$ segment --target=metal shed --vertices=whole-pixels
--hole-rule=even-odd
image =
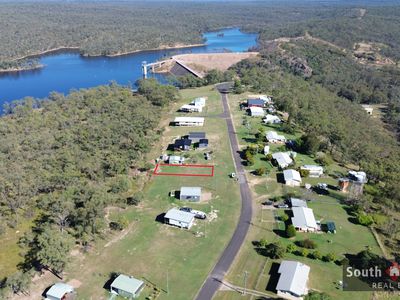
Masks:
[[[181,187],[180,194],[180,200],[182,200],[194,202],[199,202],[201,199],[201,188],[199,187]]]
[[[111,293],[116,294],[120,296],[128,299],[132,299],[137,298],[140,294],[145,285],[144,282],[133,277],[121,274],[112,282],[110,287]]]

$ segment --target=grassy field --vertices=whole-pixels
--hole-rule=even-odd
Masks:
[[[244,287],[244,271],[248,272],[247,288],[266,293],[275,298],[274,289],[269,286],[270,278],[270,270],[273,263],[280,263],[258,254],[255,249],[253,242],[263,238],[270,242],[279,242],[285,245],[307,238],[314,240],[318,245],[317,249],[323,254],[333,252],[338,258],[347,253],[356,253],[369,247],[373,251],[378,254],[382,253],[373,236],[368,228],[360,225],[354,224],[341,202],[346,196],[339,192],[331,190],[329,195],[321,196],[315,193],[307,191],[303,188],[291,188],[277,182],[277,175],[279,171],[264,159],[264,155],[259,154],[255,156],[255,165],[246,168],[256,207],[250,231],[245,244],[229,273],[227,279],[231,284]],[[295,238],[289,239],[282,234],[286,226],[279,220],[278,216],[284,213],[284,209],[267,208],[262,209],[261,202],[275,197],[279,197],[289,193],[308,200],[309,207],[313,209],[316,219],[323,223],[327,221],[334,221],[337,228],[337,234],[317,233],[298,233]],[[342,279],[342,268],[333,263],[318,261],[292,254],[286,254],[285,259],[289,259],[301,261],[309,265],[311,269],[309,284],[309,288],[326,292],[334,299],[370,299],[373,295],[368,292],[344,292],[338,289],[337,282]],[[297,132],[293,135],[289,135],[280,131],[279,125],[266,126],[261,124],[261,118],[254,118],[246,117],[244,111],[240,111],[239,104],[246,97],[243,95],[230,95],[229,97],[239,141],[244,149],[248,143],[255,142],[255,134],[259,128],[263,127],[265,131],[274,130],[290,139],[298,138],[302,133]],[[337,186],[337,179],[326,175],[321,178],[304,178],[302,183],[309,183],[313,185],[322,182]],[[233,291],[220,291],[217,295],[216,300],[231,299],[257,299],[257,297],[244,297]],[[313,158],[306,155],[298,154],[296,158],[296,167],[306,164],[315,164]],[[336,164],[327,167],[327,174],[345,173],[346,169]],[[269,174],[265,176],[253,176],[250,171],[262,166],[269,170]],[[271,152],[285,151],[283,145],[271,145]]]
[[[152,176],[150,182],[144,189],[145,198],[138,208],[133,208],[117,213],[124,215],[131,223],[123,236],[116,234],[98,242],[94,248],[87,255],[78,255],[68,267],[66,281],[73,279],[80,281],[82,285],[78,289],[78,299],[108,299],[108,294],[103,287],[111,272],[120,272],[134,276],[154,285],[162,290],[159,299],[192,299],[195,295],[233,233],[240,209],[239,189],[237,183],[227,175],[235,170],[230,152],[225,119],[217,118],[222,111],[222,104],[218,94],[208,86],[200,89],[182,91],[183,100],[171,107],[171,113],[166,115],[167,121],[177,115],[176,110],[183,104],[198,96],[208,96],[206,109],[200,114],[207,117],[203,130],[206,131],[210,144],[208,151],[213,151],[211,163],[215,165],[215,177],[196,177]],[[168,226],[156,220],[158,216],[174,206],[188,206],[208,212],[212,212],[217,217],[212,220],[197,220],[195,226],[190,231]],[[195,204],[182,203],[178,200],[169,196],[169,191],[178,189],[182,186],[200,186],[205,191],[211,194],[210,200]],[[166,152],[167,145],[175,137],[186,134],[194,128],[166,127],[161,145],[156,145],[148,160],[152,161],[161,154]],[[201,163],[207,163],[197,149],[192,155]],[[144,299],[152,290],[150,286],[140,297]]]

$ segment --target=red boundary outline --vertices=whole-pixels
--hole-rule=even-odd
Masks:
[[[213,177],[214,175],[214,165],[196,164],[168,164],[158,163],[153,171],[153,175],[160,176],[188,176],[207,177]],[[158,170],[160,166],[171,166],[184,167],[203,168],[207,168],[211,169],[211,174],[194,174],[174,173],[157,173]]]

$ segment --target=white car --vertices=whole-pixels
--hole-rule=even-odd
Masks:
[[[195,215],[195,218],[202,219],[206,219],[206,213],[203,212],[198,210],[195,210],[189,207],[183,207],[179,209],[182,211],[183,211],[191,213]]]

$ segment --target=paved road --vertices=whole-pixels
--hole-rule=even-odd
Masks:
[[[246,237],[252,218],[252,201],[250,189],[245,177],[244,170],[239,153],[239,147],[229,110],[227,94],[221,93],[224,111],[222,117],[226,119],[228,130],[230,143],[233,156],[239,181],[241,198],[242,204],[240,218],[234,233],[229,243],[220,257],[218,261],[204,283],[197,295],[196,300],[211,300],[216,292],[217,292],[223,280],[224,276],[227,272],[240,249],[240,248]]]

